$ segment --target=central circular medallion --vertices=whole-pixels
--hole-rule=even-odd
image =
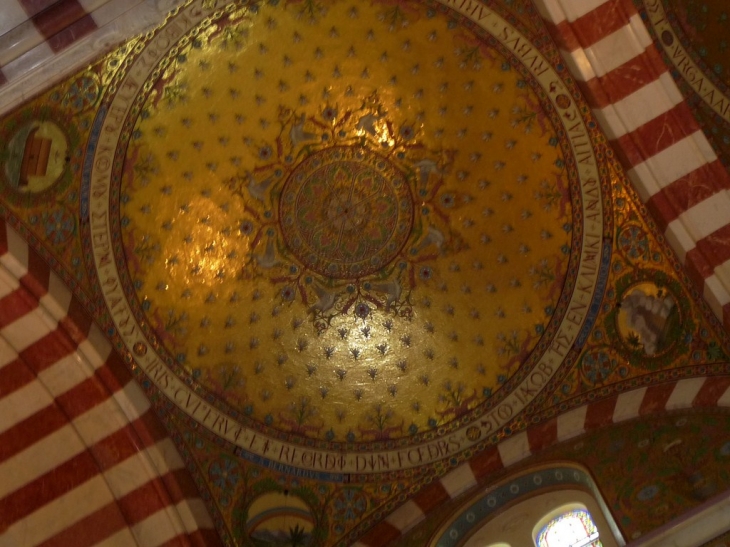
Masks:
[[[335,278],[358,278],[379,270],[395,258],[410,236],[414,214],[413,200],[407,179],[391,161],[362,147],[334,147],[313,153],[294,169],[284,186],[280,200],[280,215],[283,237],[289,249],[306,267],[325,276]]]

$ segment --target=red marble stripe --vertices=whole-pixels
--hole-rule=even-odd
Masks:
[[[20,353],[21,357],[34,371],[37,374],[53,365],[63,358],[76,351],[77,346],[71,342],[62,329],[56,329],[41,338]]]
[[[557,442],[557,418],[553,418],[542,423],[533,426],[527,429],[528,445],[529,443],[530,450],[533,454]]]
[[[730,303],[723,305],[722,311],[722,315],[723,327],[724,325],[726,331],[730,331]]]
[[[106,387],[96,376],[91,376],[61,395],[56,398],[56,402],[64,411],[71,420],[76,418],[109,399],[111,395]]]
[[[706,164],[678,179],[655,194],[647,202],[647,206],[657,223],[660,231],[664,232],[670,222],[676,219],[679,215],[718,192],[727,188],[730,184],[727,173],[718,159],[710,164]]]
[[[159,545],[159,547],[187,547],[189,546],[187,534],[181,534],[171,539]]]
[[[7,78],[1,69],[0,70],[0,86],[1,86],[7,83]],[[0,256],[4,251],[2,247],[2,244],[0,244]]]
[[[86,311],[80,301],[76,298],[72,296],[66,316],[60,323],[62,327],[66,330],[70,338],[78,344],[84,341],[88,336],[93,321],[90,316]]]
[[[47,43],[54,52],[59,52],[78,40],[89,34],[98,28],[94,20],[91,15],[86,15],[81,18],[48,39]]]
[[[585,49],[629,24],[629,17],[637,13],[631,0],[610,0],[569,24],[580,46]]]
[[[422,511],[426,515],[451,499],[450,496],[439,480],[420,490],[417,494],[413,496],[412,500]]]
[[[59,463],[55,468],[23,486],[4,498],[0,500],[0,513],[5,524],[9,525],[28,516],[40,507],[66,494],[98,474],[99,470],[94,459],[88,451],[84,451],[64,462]]]
[[[41,11],[33,15],[31,19],[39,32],[48,40],[61,31],[87,15],[87,13],[77,0],[61,0],[47,6]]]
[[[0,393],[4,397],[9,395],[18,389],[35,380],[36,376],[20,358],[16,359],[4,366],[0,371]]]
[[[38,301],[34,298],[25,290],[22,287],[15,290],[11,293],[0,299],[0,329],[5,327],[18,320],[38,307]]]
[[[571,25],[568,21],[563,21],[556,25],[550,21],[546,20],[545,23],[550,34],[560,50],[571,52],[581,48],[580,40],[573,30]]]
[[[90,547],[113,535],[122,529],[128,527],[115,501],[107,505],[80,520],[48,540],[38,545],[38,547]]]
[[[8,252],[7,229],[6,221],[4,219],[0,219],[0,257]],[[0,84],[7,82],[4,75],[0,70]]]
[[[40,440],[63,427],[69,422],[59,407],[55,405],[49,405],[42,409],[3,432],[0,436],[0,463],[31,446]]]
[[[495,446],[490,446],[483,451],[473,456],[469,463],[475,477],[479,480],[505,468],[498,450]]]
[[[607,398],[589,404],[587,407],[585,423],[585,430],[590,431],[607,425],[613,423],[613,416],[616,406],[618,395],[614,395]]]
[[[124,516],[127,523],[132,526],[142,521],[151,515],[171,505],[174,505],[166,494],[165,489],[160,480],[155,478],[117,500],[121,511]]]
[[[730,386],[730,377],[708,377],[691,403],[693,407],[715,407],[718,401]]]
[[[47,293],[50,279],[50,266],[34,251],[29,248],[28,259],[28,270],[21,280],[22,285],[30,291],[35,297],[39,299]]]
[[[207,547],[209,546],[214,547],[223,545],[221,538],[214,529],[199,529],[193,532],[192,532],[187,535],[190,546],[195,547]]]
[[[615,141],[617,145],[616,150],[619,158],[625,167],[633,167],[643,162],[689,136],[697,131],[698,126],[688,106],[683,102],[670,110],[660,115],[631,132],[621,137]]]
[[[161,479],[168,492],[171,499],[181,501],[187,499],[194,499],[199,497],[200,493],[197,488],[188,471],[184,468],[180,468],[164,475]]]
[[[691,251],[700,253],[705,259],[711,269],[705,277],[711,275],[715,268],[730,259],[730,224],[726,224],[714,232],[696,242],[696,248]]]
[[[707,257],[702,254],[696,246],[686,253],[684,265],[686,273],[695,286],[702,290],[704,286],[704,280],[713,274],[715,264],[709,261]]]
[[[53,500],[85,482],[101,472],[110,469],[149,446],[141,442],[130,426],[124,426],[93,445],[88,449],[57,466],[54,470],[25,485],[15,493],[0,501],[0,514],[13,518],[9,522],[13,522],[29,514],[40,506]],[[149,487],[144,493],[143,498],[148,500],[147,506],[152,507],[146,516],[170,504],[171,499],[174,503],[183,499],[171,498],[169,489],[161,479],[154,479],[155,500],[151,500]],[[137,522],[142,519],[129,521],[130,514],[139,517],[145,506],[143,499],[136,499],[134,510],[122,506],[122,512],[128,517],[127,522]],[[5,503],[12,505],[14,513],[5,509]],[[179,488],[176,492],[184,495],[183,489]],[[168,480],[173,481],[175,477],[171,475]],[[192,497],[197,497],[197,490]]]
[[[105,471],[128,459],[148,447],[140,442],[137,436],[134,432],[133,425],[129,424],[113,432],[102,440],[89,448],[90,453],[93,455],[100,469]]]
[[[150,445],[155,443],[162,439],[167,438],[168,434],[164,426],[154,412],[152,408],[150,408],[135,421],[135,424],[140,431],[145,433],[143,434],[144,440]]]
[[[400,531],[392,525],[385,521],[378,523],[358,540],[362,543],[374,547],[384,547],[393,541],[401,537]]]
[[[625,98],[648,84],[657,80],[667,69],[660,56],[654,49],[650,47],[640,54],[601,77],[593,78],[587,82],[577,81],[587,101],[592,108],[604,108]]]
[[[97,374],[102,382],[111,391],[117,391],[123,389],[132,379],[131,375],[119,356],[116,352],[112,350],[104,365],[97,370]]]
[[[647,387],[645,395],[641,403],[639,411],[639,415],[643,415],[652,414],[664,410],[667,402],[673,391],[676,386],[676,382],[671,382]]]

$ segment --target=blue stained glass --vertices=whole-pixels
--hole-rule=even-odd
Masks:
[[[598,530],[589,513],[582,508],[564,513],[547,523],[537,535],[537,547],[601,547]]]

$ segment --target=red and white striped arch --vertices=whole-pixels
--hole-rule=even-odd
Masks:
[[[673,80],[632,0],[534,0],[561,52],[567,67],[576,79],[601,126],[610,140],[635,188],[703,295],[726,328],[730,327],[730,176],[718,159]]]
[[[0,10],[0,114],[4,113],[88,64],[125,40],[160,24],[168,12],[182,0],[23,0],[2,0]]]
[[[206,508],[176,448],[142,392],[116,352],[57,275],[48,266],[5,221],[0,218],[0,545],[24,546],[152,545],[217,545],[221,544]]]
[[[424,488],[412,498],[367,532],[353,547],[385,547],[402,536],[425,519],[438,507],[478,485],[481,481],[531,456],[548,447],[602,427],[641,417],[654,415],[666,411],[700,408],[730,407],[730,376],[689,378],[627,391],[596,402],[581,406],[516,434],[496,446],[490,447],[430,485]]]

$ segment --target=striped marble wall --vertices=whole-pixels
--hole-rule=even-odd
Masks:
[[[561,51],[567,67],[578,82],[596,117],[610,140],[635,188],[715,313],[726,328],[730,327],[730,175],[723,167],[683,99],[632,0],[534,0]]]
[[[0,546],[103,545],[220,545],[212,521],[175,445],[119,356],[55,273],[2,219],[0,223],[0,478]]]
[[[421,491],[364,535],[353,547],[379,547],[395,541],[425,519],[442,504],[463,494],[478,485],[482,480],[514,465],[548,447],[602,427],[667,411],[694,408],[730,407],[730,377],[700,377],[680,380],[626,391],[596,402],[578,407],[529,428],[510,437],[498,445],[485,450]]]
[[[2,0],[0,11],[0,114],[4,113],[56,82],[69,75],[130,37],[143,32],[159,24],[170,10],[182,0]]]

